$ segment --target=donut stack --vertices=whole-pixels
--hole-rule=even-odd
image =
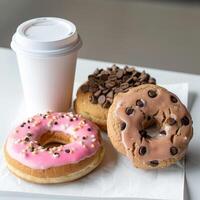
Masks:
[[[77,97],[74,104],[75,111],[80,114],[96,123],[103,131],[107,131],[112,144],[117,151],[127,156],[133,163],[136,167],[146,169],[153,169],[167,167],[184,157],[189,143],[192,137],[193,132],[191,115],[176,95],[157,85],[156,80],[144,71],[140,72],[133,67],[126,66],[123,68],[114,65],[106,69],[98,69],[92,74],[88,76],[88,80],[80,86],[77,92]]]

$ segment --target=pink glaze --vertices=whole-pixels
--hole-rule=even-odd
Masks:
[[[61,166],[69,164],[77,163],[95,154],[101,145],[100,140],[98,136],[98,129],[96,125],[89,121],[84,119],[79,115],[75,115],[71,113],[54,113],[48,112],[47,114],[43,114],[37,115],[31,118],[16,128],[9,136],[6,144],[6,148],[7,152],[12,158],[29,167],[35,169],[48,169],[46,168]],[[37,142],[42,135],[48,131],[60,131],[71,136],[75,140],[71,143],[67,144],[56,147],[49,148],[49,149],[41,147]]]

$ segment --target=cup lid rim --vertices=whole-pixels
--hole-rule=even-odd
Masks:
[[[12,38],[11,44],[11,48],[15,51],[21,51],[40,54],[40,53],[45,54],[67,53],[73,51],[71,50],[76,50],[82,46],[82,42],[80,37],[77,32],[76,27],[73,23],[65,19],[54,17],[43,17],[39,18],[31,19],[27,21],[26,21],[19,25],[15,33]],[[62,23],[61,25],[65,28],[64,26],[68,28],[71,32],[65,35],[63,33],[62,37],[58,36],[57,35],[58,38],[43,40],[36,38],[38,39],[33,39],[27,36],[26,34],[26,30],[30,27],[37,23],[42,23],[49,22],[58,23]],[[48,27],[48,23],[47,25],[43,25],[45,26]]]

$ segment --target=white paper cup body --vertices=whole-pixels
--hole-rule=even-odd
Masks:
[[[23,53],[17,53],[17,57],[19,68],[22,84],[26,106],[29,114],[32,114],[41,112],[45,112],[49,110],[54,111],[66,111],[71,105],[73,87],[75,70],[77,57],[77,52],[72,52],[74,53],[58,56],[54,56],[44,58],[40,57],[33,57],[30,55],[23,55]]]
[[[13,41],[13,45],[11,42],[11,46],[16,53],[21,79],[25,102],[28,114],[32,114],[41,113],[48,111],[53,111],[66,112],[71,106],[73,88],[75,72],[76,68],[76,63],[78,51],[81,45],[76,43],[80,43],[80,39],[77,35],[75,46],[77,46],[74,49],[74,43],[70,44],[70,50],[68,47],[59,49],[57,44],[52,44],[55,46],[53,50],[46,46],[47,42],[42,47],[42,51],[41,49],[37,50],[37,46],[31,50],[31,46],[25,50],[20,46]]]

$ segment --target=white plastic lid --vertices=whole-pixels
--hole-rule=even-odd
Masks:
[[[18,26],[16,32],[13,36],[11,44],[11,48],[15,51],[22,51],[27,53],[36,54],[48,55],[55,54],[62,54],[69,53],[73,51],[77,50],[82,46],[82,42],[79,35],[77,33],[75,25],[71,22],[67,20],[59,18],[51,17],[43,17],[29,20],[25,22]]]

